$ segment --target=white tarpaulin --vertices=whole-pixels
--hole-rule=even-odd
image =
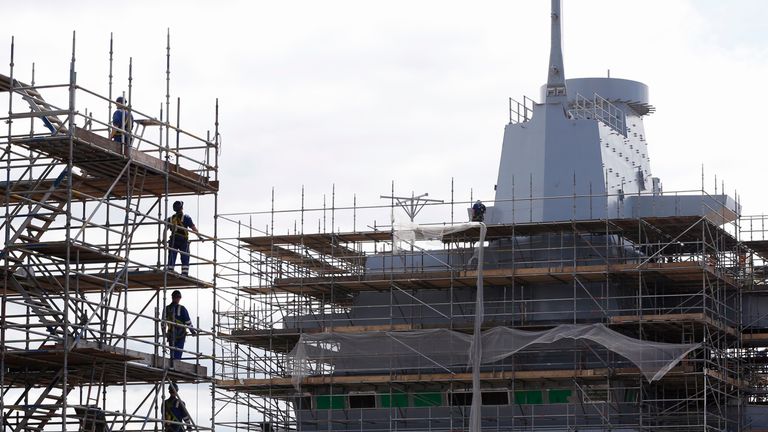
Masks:
[[[297,387],[304,377],[314,374],[313,365],[345,364],[347,372],[363,372],[369,370],[445,370],[469,364],[473,335],[447,329],[382,332],[369,332],[357,334],[333,333],[304,334],[289,355],[294,383]],[[542,331],[527,331],[505,327],[497,327],[484,331],[481,336],[482,347],[481,364],[495,363],[535,345],[545,345],[564,340],[587,341],[600,345],[632,362],[649,383],[660,379],[683,358],[701,344],[675,344],[639,340],[624,335],[608,328],[602,324],[566,324]]]

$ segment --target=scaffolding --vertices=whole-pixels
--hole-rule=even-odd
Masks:
[[[766,401],[768,315],[757,305],[765,295],[765,259],[768,248],[765,217],[734,215],[726,207],[709,206],[701,216],[684,215],[488,225],[486,239],[484,329],[503,327],[525,330],[544,330],[563,324],[602,324],[617,332],[642,341],[700,345],[658,381],[648,382],[634,365],[607,348],[586,344],[540,345],[481,368],[483,430],[752,430],[745,411]],[[395,333],[402,336],[439,328],[471,333],[475,311],[474,286],[478,265],[471,260],[480,230],[470,230],[444,237],[442,242],[416,242],[402,249],[393,243],[394,224],[376,224],[366,231],[354,229],[364,212],[372,220],[388,220],[397,210],[395,205],[300,209],[220,216],[220,259],[217,286],[216,398],[237,410],[222,426],[239,430],[416,430],[443,431],[468,430],[472,378],[465,364],[439,364],[424,345],[413,346],[424,362],[406,367],[394,360],[395,353],[360,352],[338,342],[314,343],[329,356],[315,362],[308,376],[292,377],[295,348],[304,335]],[[446,215],[469,208],[474,200],[452,201],[448,204],[430,203],[433,226],[448,225]],[[704,190],[665,192],[665,195],[700,195],[704,202],[717,202]],[[352,225],[351,231],[336,228],[342,220]],[[317,216],[317,230],[304,225]],[[325,232],[323,220],[335,220]]]
[[[0,374],[2,429],[10,431],[75,430],[163,430],[173,427],[212,431],[214,419],[195,422],[199,415],[191,415],[192,424],[163,414],[171,383],[177,384],[181,400],[210,385],[213,361],[210,345],[212,312],[192,318],[198,337],[188,338],[180,359],[172,359],[164,330],[173,324],[162,311],[171,301],[171,291],[214,297],[216,264],[215,227],[213,218],[205,221],[200,238],[211,242],[192,249],[193,270],[188,276],[167,267],[170,201],[194,196],[215,215],[217,208],[219,135],[217,100],[213,129],[204,137],[179,128],[179,105],[175,106],[176,124],[171,123],[171,102],[168,90],[159,115],[151,115],[132,104],[133,61],[129,64],[126,106],[113,101],[113,43],[110,38],[108,95],[103,95],[78,83],[75,65],[75,39],[73,34],[69,80],[60,84],[36,84],[33,70],[31,81],[16,76],[13,40],[9,75],[0,75],[0,93],[5,116],[0,119],[7,128],[1,137],[3,179],[0,183],[5,210],[2,215],[2,289]],[[115,125],[112,120],[116,111],[133,118],[133,124]],[[167,46],[166,91],[170,86],[170,35]],[[103,114],[95,114],[88,107],[104,107]],[[192,297],[184,302],[191,310]]]

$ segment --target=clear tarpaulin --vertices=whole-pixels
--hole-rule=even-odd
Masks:
[[[304,334],[289,355],[294,385],[298,386],[304,377],[317,373],[314,367],[318,365],[348,365],[356,371],[377,370],[417,370],[432,369],[449,371],[457,366],[471,365],[470,349],[473,335],[445,329],[424,330],[387,332],[370,332],[358,334],[332,333]],[[598,344],[632,362],[649,382],[660,379],[683,358],[701,344],[675,344],[638,340],[612,330],[601,324],[567,324],[543,331],[527,331],[504,327],[497,327],[484,331],[481,336],[482,346],[481,364],[491,364],[497,362],[535,345],[545,345],[564,340],[580,340]]]

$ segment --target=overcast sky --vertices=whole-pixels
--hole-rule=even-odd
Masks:
[[[306,185],[307,204],[319,204],[335,182],[338,205],[351,204],[353,192],[363,204],[381,203],[378,195],[389,192],[392,179],[399,194],[429,192],[432,197],[450,199],[450,177],[455,177],[457,199],[469,199],[470,188],[482,199],[492,200],[509,97],[535,96],[546,77],[549,36],[549,0],[476,2],[426,1],[154,2],[12,2],[4,7],[8,17],[0,32],[5,41],[16,35],[16,75],[24,80],[35,61],[38,82],[66,81],[72,29],[77,31],[77,67],[79,84],[106,93],[109,33],[115,36],[115,91],[127,90],[127,58],[134,58],[133,105],[155,113],[164,99],[166,27],[171,31],[171,94],[182,98],[182,126],[203,133],[212,127],[214,97],[220,97],[223,142],[221,212],[269,209],[270,187],[275,186],[278,208],[298,207],[301,184]],[[767,208],[760,174],[766,157],[763,126],[768,88],[763,83],[768,75],[768,3],[762,1],[564,0],[564,51],[566,77],[610,76],[646,82],[657,112],[646,119],[646,127],[653,174],[662,178],[666,191],[699,188],[703,163],[709,190],[714,187],[714,174],[725,181],[727,191],[739,190],[747,213],[761,213]],[[0,47],[3,60],[9,58],[9,43]],[[7,74],[7,60],[0,69]]]
[[[201,135],[213,128],[214,99],[220,98],[222,138],[220,213],[269,210],[272,186],[276,191],[276,208],[298,208],[302,184],[306,186],[306,206],[318,206],[336,183],[336,205],[351,205],[355,193],[359,204],[382,204],[379,194],[389,194],[392,180],[398,194],[429,192],[431,197],[450,199],[451,177],[455,178],[456,200],[492,199],[509,97],[538,97],[539,86],[545,82],[549,41],[549,1],[358,1],[204,2],[5,1],[0,38],[0,73],[8,74],[11,35],[16,37],[15,76],[28,82],[35,61],[37,84],[67,81],[73,29],[77,34],[76,67],[80,85],[107,94],[109,34],[115,33],[115,93],[127,90],[128,59],[133,57],[133,105],[144,112],[157,113],[165,98],[165,34],[171,32],[171,96],[182,98],[181,126]],[[768,66],[768,2],[757,0],[564,0],[564,59],[567,78],[606,76],[644,81],[657,110],[645,122],[653,175],[661,177],[666,191],[700,189],[703,163],[707,189],[713,192],[716,174],[731,195],[737,189],[747,215],[768,211],[763,175],[767,158],[765,134]],[[91,109],[107,115],[107,105]],[[205,222],[199,228],[211,232]]]

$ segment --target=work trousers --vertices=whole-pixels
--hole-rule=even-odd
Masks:
[[[172,359],[182,359],[182,351],[184,347],[185,341],[186,336],[180,336],[168,335],[168,344],[170,348],[171,356]]]
[[[173,236],[170,241],[169,247],[168,266],[168,270],[173,270],[175,266],[177,256],[180,252],[181,258],[181,272],[184,276],[189,274],[190,259],[189,250],[189,241],[185,237],[179,236]]]

